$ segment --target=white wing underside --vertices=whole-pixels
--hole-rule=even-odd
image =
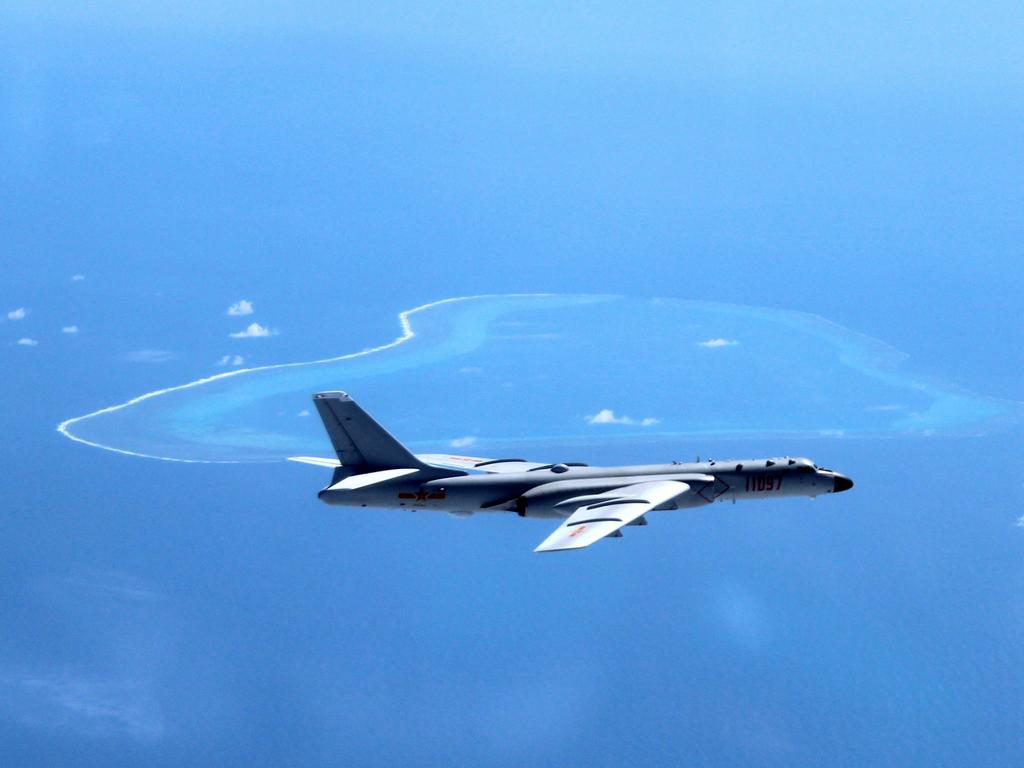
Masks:
[[[502,473],[523,472],[552,465],[539,462],[531,462],[519,459],[492,459],[444,454],[420,454],[415,457],[428,464],[440,467],[488,473]]]
[[[598,540],[615,532],[657,507],[690,491],[689,483],[673,480],[664,480],[638,483],[598,494],[578,497],[561,502],[559,506],[577,506],[576,510],[546,539],[533,551],[540,552],[569,550],[586,547]]]

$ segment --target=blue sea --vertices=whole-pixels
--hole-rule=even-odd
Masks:
[[[1024,757],[1024,484],[1020,469],[1023,271],[1022,11],[1013,4],[941,9],[822,7],[436,6],[153,9],[18,2],[0,13],[0,396],[0,497],[0,766],[666,765],[671,766],[1016,766]],[[285,461],[291,455],[331,456],[309,395],[342,388],[415,451],[610,464],[799,454],[852,476],[857,486],[842,495],[654,513],[649,524],[580,552],[533,555],[551,521],[325,507],[315,499],[329,471]]]

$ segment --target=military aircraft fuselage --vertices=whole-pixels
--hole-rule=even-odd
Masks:
[[[341,506],[394,507],[443,511],[464,515],[480,512],[515,512],[524,517],[563,518],[572,513],[572,507],[558,507],[561,502],[621,488],[627,483],[673,480],[688,483],[696,492],[656,507],[663,510],[700,506],[713,502],[790,497],[810,497],[847,490],[853,483],[843,475],[816,466],[807,458],[783,458],[601,467],[560,464],[548,465],[521,472],[484,473],[434,478],[430,470],[416,470],[397,478],[372,482],[373,478],[360,474],[361,487],[348,487],[342,473],[318,495],[324,503]]]
[[[322,392],[312,397],[337,458],[291,457],[295,461],[333,469],[332,481],[318,494],[321,501],[334,506],[399,508],[444,511],[461,517],[481,512],[507,512],[524,517],[557,518],[561,524],[533,551],[548,552],[582,549],[603,538],[621,538],[623,526],[647,525],[646,512],[697,507],[715,502],[819,495],[847,490],[854,484],[845,476],[817,466],[807,458],[777,458],[603,467],[572,463],[547,464],[519,459],[491,459],[443,454],[414,455],[343,392]]]

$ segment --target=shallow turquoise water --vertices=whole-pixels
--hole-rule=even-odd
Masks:
[[[403,313],[404,334],[390,343],[320,361],[287,363],[232,373],[144,395],[132,402],[64,423],[69,436],[116,450],[172,459],[200,461],[266,461],[294,455],[331,453],[309,400],[313,391],[346,389],[400,438],[419,450],[457,450],[474,453],[535,443],[566,445],[662,439],[678,436],[980,434],[1020,419],[1020,405],[982,397],[915,375],[906,367],[903,355],[885,344],[810,314],[709,302],[598,296],[527,295],[472,297],[439,302]]]

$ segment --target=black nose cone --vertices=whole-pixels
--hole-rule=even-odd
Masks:
[[[841,475],[836,475],[834,479],[834,492],[840,492],[848,490],[854,486],[853,481],[846,477]]]

